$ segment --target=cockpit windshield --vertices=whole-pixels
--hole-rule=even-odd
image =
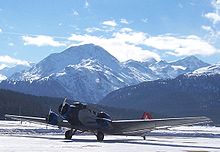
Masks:
[[[97,117],[101,118],[105,118],[111,120],[113,119],[109,116],[111,115],[108,115],[108,114],[104,112],[99,112],[101,113],[98,113]]]
[[[82,109],[86,109],[87,105],[79,102],[74,102],[73,105],[77,108],[81,110]]]

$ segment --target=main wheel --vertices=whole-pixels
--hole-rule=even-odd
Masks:
[[[72,130],[69,130],[65,132],[65,139],[71,139],[73,134]]]
[[[102,142],[104,138],[104,134],[102,132],[98,132],[96,136],[97,136],[97,141],[101,142],[101,140]]]

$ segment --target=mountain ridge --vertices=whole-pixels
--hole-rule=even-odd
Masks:
[[[159,80],[144,82],[136,85],[130,86],[116,90],[110,93],[106,96],[100,101],[97,103],[106,106],[110,106],[122,108],[124,107],[148,111],[157,112],[162,115],[165,115],[171,117],[196,116],[205,116],[209,117],[214,121],[220,124],[219,116],[220,112],[219,110],[220,106],[220,74],[208,75],[193,75],[186,74],[176,77],[175,79]]]
[[[92,44],[83,45],[71,47],[59,53],[52,54],[45,58],[30,69],[23,72],[17,73],[12,76],[8,79],[0,83],[0,88],[11,89],[13,90],[36,95],[48,95],[56,97],[63,97],[64,95],[73,99],[80,100],[87,102],[96,102],[112,91],[124,87],[137,84],[144,81],[151,81],[159,79],[165,79],[174,78],[179,75],[190,72],[195,69],[179,69],[170,63],[163,61],[158,62],[152,59],[141,62],[132,60],[125,62],[120,62],[105,50],[99,46]]]

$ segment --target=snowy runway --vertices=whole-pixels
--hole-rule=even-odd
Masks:
[[[95,135],[75,135],[72,140],[65,140],[63,135],[64,131],[55,128],[49,127],[46,128],[44,125],[39,125],[27,123],[20,124],[20,122],[12,121],[0,121],[0,151],[3,152],[5,151],[10,152],[16,151],[17,152],[42,151],[65,152],[69,151],[86,152],[124,152],[133,151],[137,152],[141,151],[145,151],[149,152],[153,151],[158,152],[170,152],[174,151],[191,152],[215,152],[220,151],[220,128],[216,127],[202,127],[198,126],[192,127],[177,127],[170,130],[158,130],[151,133],[147,136],[145,142],[142,137],[110,136],[105,136],[104,142],[97,142]]]

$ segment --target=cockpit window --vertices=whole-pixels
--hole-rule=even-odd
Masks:
[[[86,109],[87,105],[79,102],[74,102],[73,105],[77,108],[82,109]]]
[[[97,117],[101,118],[105,118],[111,120],[110,114],[109,116],[108,114],[104,112],[99,112],[101,113],[98,113]]]

